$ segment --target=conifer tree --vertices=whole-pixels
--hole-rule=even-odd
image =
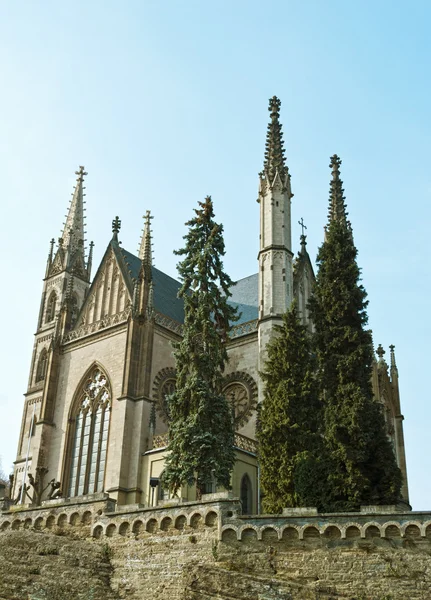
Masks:
[[[316,463],[314,459],[320,440],[318,429],[320,410],[317,388],[315,362],[310,350],[310,338],[305,326],[300,323],[296,302],[283,316],[283,324],[276,327],[277,334],[267,345],[268,358],[262,377],[265,383],[264,399],[261,406],[257,431],[262,491],[264,492],[263,505],[264,511],[270,513],[281,513],[284,507],[309,505],[309,490],[296,484],[295,480],[299,472],[315,472]]]
[[[314,336],[324,410],[324,438],[330,460],[327,464],[331,495],[325,510],[356,510],[362,504],[391,504],[399,499],[401,476],[392,447],[387,437],[381,404],[373,397],[371,382],[373,354],[371,333],[366,327],[368,319],[366,309],[368,303],[366,291],[360,283],[360,270],[357,264],[357,250],[354,244],[351,226],[347,218],[342,185],[339,175],[340,159],[335,155],[331,158],[332,178],[330,192],[329,220],[325,240],[318,253],[317,262],[319,267],[313,294],[309,304],[310,314],[315,327]]]
[[[207,197],[195,210],[196,216],[186,223],[190,228],[184,237],[186,244],[176,254],[184,257],[177,267],[182,284],[178,296],[184,300],[185,316],[182,341],[177,345],[175,354],[177,373],[176,390],[168,399],[171,419],[170,424],[167,465],[165,471],[164,481],[174,494],[183,484],[196,485],[198,500],[207,485],[214,481],[225,488],[230,490],[230,476],[235,459],[233,445],[234,437],[232,408],[222,393],[223,373],[227,360],[226,341],[231,323],[238,319],[235,308],[228,304],[229,291],[232,281],[223,269],[222,257],[225,253],[223,227],[215,222],[211,198]]]

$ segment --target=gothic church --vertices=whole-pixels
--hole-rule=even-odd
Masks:
[[[41,501],[55,494],[71,499],[85,496],[90,500],[107,494],[121,505],[138,504],[152,506],[168,500],[168,492],[161,484],[170,418],[164,399],[175,387],[175,364],[172,343],[181,339],[183,316],[182,301],[176,297],[180,283],[152,265],[150,218],[148,211],[138,256],[126,250],[119,244],[120,220],[113,220],[113,234],[97,271],[92,278],[92,242],[86,257],[84,246],[83,190],[84,168],[80,167],[64,230],[56,247],[52,239],[47,263],[18,447],[12,497],[17,499],[29,476],[38,480]],[[298,254],[294,257],[291,235],[291,180],[284,154],[281,126],[279,119],[280,101],[275,97],[270,100],[270,113],[263,171],[259,174],[260,248],[256,274],[237,281],[232,290],[231,302],[238,307],[241,317],[232,330],[228,344],[229,361],[225,377],[225,392],[234,409],[236,462],[232,476],[233,495],[241,498],[244,513],[259,513],[259,473],[255,436],[256,407],[264,395],[258,372],[263,369],[266,345],[282,315],[295,297],[305,324],[310,328],[306,305],[313,288],[314,274],[303,234]],[[398,383],[398,373],[392,346],[389,367],[384,359],[384,350],[379,346],[373,370],[374,395],[384,404],[388,433],[404,478],[403,499],[408,504],[407,478]],[[196,498],[195,489],[184,487],[181,496],[188,501]],[[20,501],[30,502],[30,488]],[[49,491],[48,480],[56,481]],[[331,176],[340,177],[336,169]]]

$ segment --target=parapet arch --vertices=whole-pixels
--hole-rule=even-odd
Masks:
[[[382,525],[379,523],[375,521],[370,521],[363,525],[360,530],[361,532],[361,538],[365,538],[367,530],[371,527],[375,527],[379,530],[380,537],[383,537],[382,533]]]
[[[257,537],[257,541],[262,539],[261,533],[261,529],[258,527],[251,524],[245,524],[238,528],[238,532],[237,534],[238,540],[242,540],[244,531],[251,530],[255,532]]]
[[[361,537],[361,530],[362,526],[357,522],[351,522],[344,524],[341,528],[341,533],[342,531],[341,539],[347,539],[347,532],[349,528],[354,528],[358,530],[358,536],[356,537]]]
[[[401,526],[401,533],[402,537],[409,537],[407,533],[407,529],[410,527],[414,527],[418,529],[419,531],[419,536],[411,536],[414,537],[419,537],[423,535],[422,532],[422,524],[416,521],[408,521]]]
[[[391,527],[395,527],[398,531],[398,532],[401,538],[402,534],[402,528],[399,523],[398,523],[394,521],[388,521],[381,526],[382,532],[382,537],[394,537],[392,536],[388,536],[387,534],[387,530]]]
[[[278,526],[271,524],[270,526],[269,524],[261,527],[259,533],[260,533],[260,537],[258,537],[258,539],[262,539],[265,531],[271,530],[276,532],[279,540],[282,538],[282,532]]]
[[[220,537],[222,540],[223,534],[224,533],[230,531],[231,531],[235,534],[237,541],[240,541],[239,529],[229,524],[222,527],[220,533]]]

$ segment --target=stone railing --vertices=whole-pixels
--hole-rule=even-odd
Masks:
[[[131,313],[131,308],[129,307],[121,312],[113,315],[107,316],[98,321],[86,325],[82,325],[66,334],[62,337],[61,343],[65,344],[109,328],[119,324],[127,322],[128,319]]]
[[[157,312],[155,314],[155,322],[165,328],[179,335],[182,335],[183,329],[183,325],[167,316],[161,313]],[[257,331],[258,324],[258,320],[253,320],[248,322],[238,325],[233,326],[228,337],[232,339]]]
[[[168,433],[164,433],[166,434],[155,435],[153,438],[152,449],[159,449],[164,448],[168,445],[169,437]]]
[[[257,443],[256,441],[241,434],[235,433],[234,440],[234,446],[239,449],[248,452],[255,454],[257,453]],[[153,438],[152,449],[161,449],[167,447],[169,440],[168,432],[164,434],[156,435]]]
[[[235,433],[234,440],[234,444],[238,449],[255,454],[257,454],[258,445],[256,441],[241,434]]]
[[[165,328],[179,335],[182,335],[183,325],[180,323],[161,313],[157,312],[155,314],[155,322]]]
[[[257,331],[258,325],[258,319],[250,321],[237,325],[233,326],[231,330],[229,335],[230,339],[233,339]]]

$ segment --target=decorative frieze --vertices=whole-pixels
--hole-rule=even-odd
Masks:
[[[105,317],[100,320],[87,325],[83,325],[71,331],[63,336],[61,343],[65,344],[109,328],[119,324],[127,322],[128,319],[131,313],[131,307],[127,307],[126,309],[118,313]]]

